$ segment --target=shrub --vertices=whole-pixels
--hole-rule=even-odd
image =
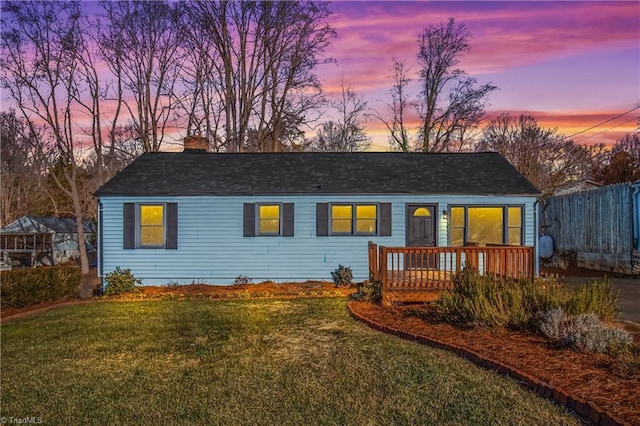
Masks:
[[[562,324],[565,319],[563,308],[557,307],[540,314],[539,323],[539,331],[545,336],[553,340],[561,339],[562,336],[563,324]]]
[[[236,277],[233,283],[235,285],[248,284],[252,284],[253,282],[252,278],[249,277],[244,275],[240,275]]]
[[[343,287],[348,286],[352,284],[353,276],[351,268],[347,266],[339,265],[339,267],[331,273],[332,278],[334,282],[337,287]]]
[[[134,276],[129,269],[122,269],[117,266],[115,270],[109,273],[105,274],[105,280],[107,284],[104,293],[107,296],[112,296],[121,294],[125,292],[132,292],[136,291],[135,285],[143,282]]]
[[[454,288],[452,293],[443,295],[438,301],[436,305],[443,318],[451,323],[472,326],[505,326],[522,329],[534,327],[537,322],[538,312],[547,310],[560,305],[566,296],[566,292],[562,286],[554,282],[504,279],[495,278],[491,276],[481,276],[471,269],[465,269],[453,277]]]
[[[611,281],[607,278],[600,280],[595,280],[578,287],[572,292],[568,301],[565,305],[566,312],[570,315],[579,315],[585,313],[596,313],[601,320],[609,322],[615,320],[619,312],[618,303],[618,292],[612,292]]]
[[[575,316],[566,316],[562,308],[557,308],[543,314],[539,327],[541,333],[551,339],[574,349],[590,352],[607,353],[615,352],[633,343],[632,337],[627,331],[610,326],[602,322],[596,313],[582,314]]]
[[[177,290],[180,286],[179,282],[171,280],[164,286],[168,289],[172,291],[173,291]]]
[[[565,329],[562,335],[562,341],[575,349],[590,352],[607,353],[621,346],[626,346],[632,344],[633,340],[631,336],[627,331],[614,327],[608,325],[600,321],[594,312],[589,314],[581,314],[567,320]]]
[[[358,296],[359,300],[367,301],[375,303],[379,303],[382,299],[381,288],[381,282],[376,280],[372,281],[366,280],[359,285],[358,290]]]
[[[617,313],[618,295],[612,293],[610,281],[595,281],[582,286],[571,292],[562,284],[554,280],[521,280],[501,279],[488,276],[480,276],[472,270],[465,269],[453,277],[454,287],[453,292],[442,296],[436,304],[443,319],[452,323],[470,326],[504,326],[520,329],[538,330],[545,315],[559,315],[553,310],[559,308],[571,315],[595,313],[603,320],[608,321],[614,319]],[[552,327],[552,323],[547,323],[544,327]]]
[[[75,296],[76,290],[80,281],[80,269],[74,265],[58,265],[58,266],[27,269],[19,269],[0,272],[1,283],[0,290],[1,308],[15,308],[24,307],[48,301],[56,300],[66,296]]]
[[[636,345],[632,345],[617,349],[614,349],[613,356],[614,354],[614,360],[612,364],[614,371],[624,377],[636,379],[640,379],[640,348]]]

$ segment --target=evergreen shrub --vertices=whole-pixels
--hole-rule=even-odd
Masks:
[[[19,308],[49,301],[57,300],[66,296],[75,296],[81,278],[80,269],[75,265],[69,264],[55,266],[24,269],[18,269],[0,272],[0,302],[2,308]]]

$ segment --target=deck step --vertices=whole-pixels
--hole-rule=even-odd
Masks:
[[[399,291],[392,291],[388,290],[383,292],[382,297],[382,304],[385,306],[389,306],[407,303],[423,303],[437,300],[443,292],[441,291],[431,290],[409,291],[405,290]]]

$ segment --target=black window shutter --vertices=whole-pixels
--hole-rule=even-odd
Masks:
[[[166,203],[166,249],[178,249],[178,203]]]
[[[328,236],[328,232],[329,226],[328,220],[329,204],[327,203],[316,203],[316,236]]]
[[[243,224],[243,237],[255,237],[255,203],[244,203]]]
[[[379,203],[380,215],[380,222],[379,220],[380,225],[379,236],[392,236],[392,221],[391,217],[392,209],[391,203]]]
[[[285,237],[294,237],[294,203],[284,203],[282,206],[283,210],[283,214],[282,219],[283,217],[282,235]]]
[[[123,249],[135,249],[135,236],[136,232],[135,221],[135,203],[123,203]]]

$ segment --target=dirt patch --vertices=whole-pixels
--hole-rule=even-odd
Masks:
[[[512,331],[505,329],[488,329],[484,328],[462,329],[434,320],[428,321],[414,315],[418,312],[429,309],[427,305],[404,306],[388,308],[362,302],[351,302],[350,306],[361,315],[381,325],[440,341],[446,344],[464,348],[511,367],[587,401],[592,401],[603,409],[631,423],[640,425],[640,379],[623,377],[615,371],[615,366],[611,357],[606,355],[581,353],[566,349],[552,347],[547,340],[540,336]]]

